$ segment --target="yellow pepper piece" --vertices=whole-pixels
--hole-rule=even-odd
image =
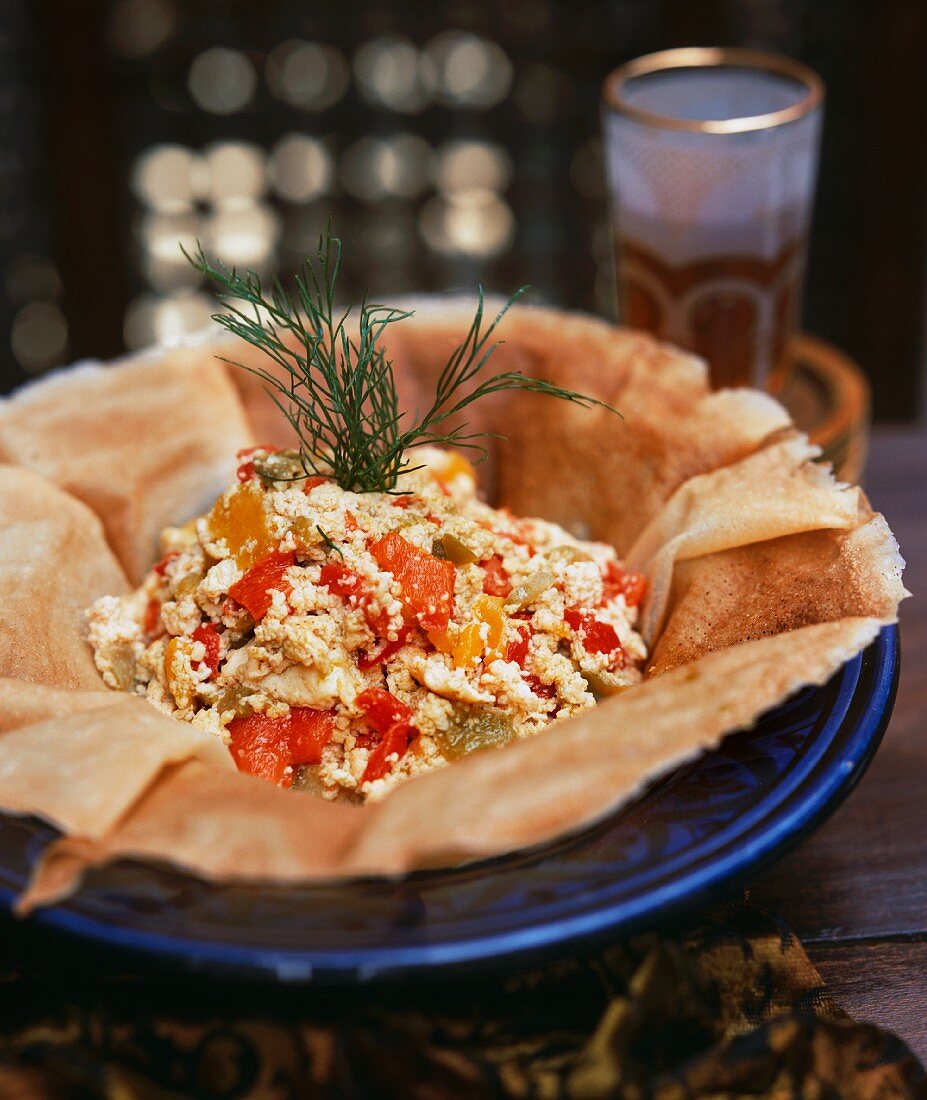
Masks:
[[[475,663],[481,654],[483,646],[481,627],[480,623],[471,623],[462,627],[452,627],[445,631],[429,631],[427,636],[438,651],[452,656],[455,667],[467,667]]]
[[[436,630],[427,632],[427,636],[432,645],[440,652],[449,654],[453,654],[455,639],[456,635],[449,630],[440,631]]]
[[[475,484],[476,480],[476,474],[472,465],[464,456],[454,452],[448,452],[444,457],[444,461],[438,466],[433,469],[433,475],[438,482],[446,487],[459,476],[465,476]]]
[[[503,636],[506,616],[504,599],[496,596],[482,595],[474,601],[474,609],[480,620],[488,625],[488,632],[485,639],[486,657],[487,662],[499,659],[503,656],[500,646]]]
[[[263,491],[256,479],[241,484],[218,499],[209,516],[208,525],[212,537],[217,540],[224,539],[239,568],[246,570],[277,547],[268,530]]]
[[[455,667],[468,667],[476,663],[482,653],[483,645],[481,633],[481,627],[479,623],[470,623],[461,629],[455,641],[452,653]]]
[[[478,619],[462,627],[445,631],[432,631],[428,633],[428,638],[438,651],[450,654],[456,667],[471,667],[484,653],[487,662],[502,658],[501,645],[505,622],[504,599],[484,595],[477,598],[472,607]]]

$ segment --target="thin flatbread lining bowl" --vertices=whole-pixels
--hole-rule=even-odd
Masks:
[[[126,855],[168,862],[208,879],[289,882],[357,874],[396,874],[532,846],[611,814],[655,778],[716,745],[807,684],[821,684],[897,617],[903,564],[891,532],[857,489],[837,484],[777,403],[757,391],[709,391],[704,363],[645,336],[571,313],[515,307],[503,321],[493,369],[524,371],[599,397],[619,408],[624,417],[519,393],[501,395],[479,410],[476,426],[510,435],[492,447],[489,485],[515,513],[553,518],[581,536],[607,540],[650,571],[654,585],[643,619],[651,626],[651,659],[645,684],[528,740],[482,752],[401,785],[382,802],[354,808],[280,790],[215,763],[199,741],[177,742],[178,722],[155,715],[147,735],[148,781],[112,797],[68,756],[72,745],[101,762],[126,759],[125,708],[85,704],[78,713],[63,713],[59,688],[79,687],[98,698],[99,684],[19,684],[25,677],[0,663],[3,691],[23,720],[0,741],[0,775],[16,775],[16,799],[0,784],[0,807],[66,824],[66,832],[39,861],[22,907],[46,903],[77,889],[83,869]],[[404,401],[418,405],[472,317],[472,302],[429,302],[421,315],[394,327],[390,347]],[[212,454],[229,390],[215,383],[215,353],[258,365],[254,350],[225,341],[170,354],[172,377],[186,363],[196,415],[184,417],[185,445],[195,463]],[[117,483],[120,470],[111,449],[88,461],[95,439],[92,406],[82,406],[81,429],[58,437],[55,416],[35,417],[35,402],[13,398],[0,410],[0,440],[38,432],[65,466],[68,447],[79,449],[98,484]],[[230,367],[226,376],[236,400],[228,459],[245,435],[287,443],[289,428],[255,379]],[[108,369],[108,391],[117,403],[151,386],[162,365],[155,353]],[[138,441],[145,470],[164,469],[174,494],[186,475],[177,469],[177,444],[150,432]],[[107,533],[116,531],[139,563],[141,551],[124,522],[125,498],[113,502],[122,517],[110,515],[105,494],[94,493],[92,505]],[[164,522],[165,496],[132,493],[133,517],[145,532]],[[22,576],[35,598],[21,603],[41,623],[41,568]],[[5,528],[21,541],[15,490],[1,498]],[[82,784],[96,821],[79,820]],[[40,564],[59,567],[60,549]],[[210,382],[201,389],[194,383],[202,369]]]

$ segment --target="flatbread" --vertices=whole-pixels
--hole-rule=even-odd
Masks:
[[[103,685],[87,643],[83,617],[87,607],[101,595],[127,593],[130,584],[106,542],[101,522],[85,505],[25,468],[0,464],[0,676],[22,681],[83,690],[101,690]]]
[[[903,562],[895,540],[882,515],[872,514],[852,530],[824,529],[742,546],[686,562],[675,572],[667,622],[652,648],[648,675],[657,676],[675,667],[698,661],[704,654],[746,641],[792,630],[810,623],[835,622],[860,614],[888,623],[895,620],[899,603],[907,594],[902,583]]]
[[[102,519],[111,548],[134,583],[139,583],[155,557],[160,530],[202,512],[235,477],[235,452],[254,443],[246,417],[224,366],[210,352],[193,347],[143,355],[109,366],[85,364],[32,384],[0,404],[0,459],[34,470],[87,505]]]
[[[653,646],[644,684],[528,740],[487,751],[401,785],[381,803],[355,807],[294,795],[237,772],[223,744],[133,698],[104,704],[74,609],[104,591],[123,592],[125,582],[88,509],[33,473],[0,471],[0,581],[15,603],[11,628],[34,639],[30,661],[0,663],[0,694],[10,718],[0,739],[0,808],[40,814],[64,831],[38,864],[21,909],[47,903],[77,889],[84,869],[123,856],[160,860],[210,879],[285,882],[358,874],[397,874],[537,844],[611,814],[656,778],[751,724],[802,686],[822,683],[897,617],[903,563],[889,528],[857,488],[838,484],[776,401],[752,390],[709,392],[704,364],[644,335],[557,311],[515,308],[504,321],[494,369],[519,369],[589,393],[618,406],[624,417],[519,393],[501,395],[480,410],[473,425],[509,435],[493,445],[486,482],[513,511],[555,519],[579,534],[609,540],[652,580],[642,623]],[[39,395],[13,399],[0,413],[0,446],[38,468],[55,482],[93,504],[111,544],[137,577],[151,563],[155,525],[182,520],[231,477],[232,453],[248,435],[286,445],[289,428],[256,380],[212,361],[214,353],[258,363],[256,354],[227,340],[107,369],[102,402],[100,371],[77,370]],[[390,335],[398,381],[408,405],[420,401],[470,320],[469,306],[439,300]],[[166,373],[177,394],[189,389],[192,412],[182,433],[190,447],[167,446],[160,432],[143,432],[130,458],[125,425],[104,423],[132,393],[153,394]],[[83,548],[72,569],[60,524],[78,531]],[[76,428],[56,406],[55,389],[82,410]],[[106,496],[117,454],[125,468],[125,488]],[[33,428],[43,437],[42,451],[19,447]],[[58,573],[50,603],[37,597]],[[224,402],[230,433],[216,428]],[[29,523],[44,536],[32,545]]]
[[[639,629],[650,647],[656,638],[667,613],[675,567],[681,562],[812,530],[851,530],[870,513],[863,508],[858,487],[836,485],[828,470],[811,462],[820,452],[797,433],[792,433],[734,464],[689,479],[671,496],[628,551],[628,563],[648,576],[651,591]]]
[[[6,812],[38,814],[66,832],[93,839],[106,835],[167,765],[196,757],[217,770],[234,773],[235,767],[228,752],[217,739],[191,725],[165,717],[141,699],[126,697],[119,705],[83,710],[71,715],[53,717],[9,731],[0,738],[0,803]],[[67,780],[64,767],[57,764],[66,760]],[[103,728],[109,736],[100,736]]]

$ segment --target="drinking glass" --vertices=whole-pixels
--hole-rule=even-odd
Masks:
[[[751,49],[673,49],[641,57],[612,72],[603,87],[603,126],[606,164],[612,207],[620,320],[700,354],[708,361],[713,385],[775,386],[784,369],[787,344],[798,319],[817,166],[824,93],[821,79],[804,65],[784,57]]]

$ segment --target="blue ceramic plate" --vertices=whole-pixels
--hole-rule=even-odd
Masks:
[[[762,721],[754,731],[728,738],[719,750],[659,782],[632,805],[595,828],[547,846],[455,870],[420,873],[393,884],[372,879],[298,888],[213,887],[175,871],[125,862],[92,874],[78,896],[31,918],[54,928],[196,971],[298,982],[355,982],[513,959],[562,948],[574,940],[624,934],[666,915],[711,899],[782,853],[821,822],[857,782],[877,747],[891,711],[898,674],[898,628],[891,627],[864,653],[844,666],[824,688],[804,691]],[[0,897],[7,903],[21,890],[31,860],[53,833],[35,821],[0,818]]]

